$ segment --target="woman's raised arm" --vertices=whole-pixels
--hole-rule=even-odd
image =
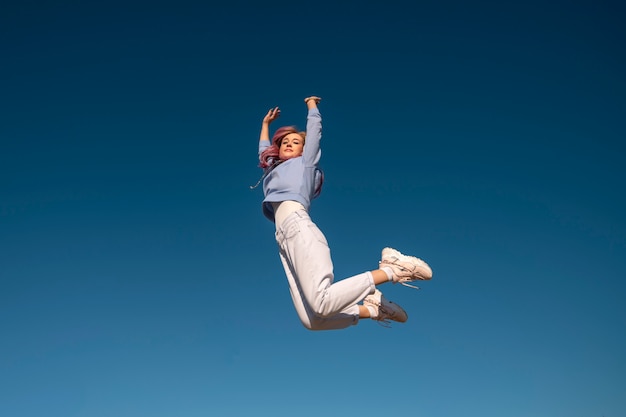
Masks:
[[[270,141],[269,132],[269,125],[280,116],[280,109],[277,107],[275,107],[270,109],[263,119],[261,131],[260,136],[260,142],[265,140]]]

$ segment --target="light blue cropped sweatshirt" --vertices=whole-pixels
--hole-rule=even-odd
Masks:
[[[263,214],[274,223],[274,211],[271,203],[286,201],[290,200],[300,202],[308,212],[312,201],[315,196],[315,191],[321,185],[322,175],[318,165],[321,157],[321,151],[320,144],[322,131],[321,114],[317,108],[308,109],[306,129],[306,138],[302,156],[289,159],[272,168],[265,169],[266,176],[263,181],[263,189],[265,197],[262,204]],[[259,155],[271,145],[269,140],[259,141]],[[275,161],[269,161],[270,165]]]

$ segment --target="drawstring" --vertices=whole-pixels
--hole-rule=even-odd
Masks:
[[[272,164],[263,174],[260,178],[255,185],[248,187],[252,190],[258,187],[260,184],[269,173],[278,165],[283,162],[285,161],[281,160],[276,160],[276,161],[272,163]]]
[[[267,173],[264,173],[259,180],[258,180],[256,184],[248,187],[252,190],[258,187],[263,179],[266,177]]]

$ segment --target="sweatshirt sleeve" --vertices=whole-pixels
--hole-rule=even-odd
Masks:
[[[321,149],[320,145],[322,133],[322,119],[318,108],[313,108],[308,111],[305,144],[303,154],[305,165],[310,166],[317,166],[321,157]]]
[[[260,141],[259,142],[259,146],[258,155],[260,156],[262,152],[270,146],[270,141],[268,140],[262,140]]]

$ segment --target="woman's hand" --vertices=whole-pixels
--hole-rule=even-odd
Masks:
[[[280,116],[280,109],[277,107],[275,107],[270,109],[263,119],[260,136],[260,141],[270,141],[269,133],[269,129],[270,131],[269,125]]]
[[[279,107],[275,107],[275,108],[270,109],[266,115],[263,119],[263,123],[268,125],[278,118],[280,115],[280,111]]]
[[[308,106],[309,102],[309,101],[313,101],[316,106],[321,100],[321,98],[316,96],[311,96],[306,98],[305,97],[304,101]]]

